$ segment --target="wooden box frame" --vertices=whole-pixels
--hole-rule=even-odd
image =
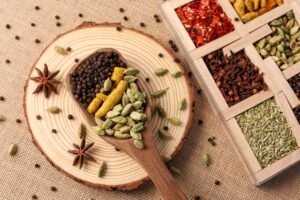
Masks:
[[[186,60],[198,83],[202,88],[206,96],[207,96],[215,114],[224,123],[221,123],[234,149],[242,163],[253,184],[260,185],[300,161],[300,148],[292,152],[278,161],[262,169],[252,150],[234,117],[266,100],[271,98],[275,98],[277,104],[286,117],[289,124],[297,141],[298,147],[300,147],[300,126],[292,110],[295,106],[300,105],[300,102],[286,80],[300,72],[300,62],[289,68],[281,72],[274,61],[271,57],[263,60],[254,47],[253,43],[270,34],[271,30],[268,24],[271,21],[283,15],[290,10],[294,11],[296,19],[300,22],[300,3],[295,0],[285,0],[284,4],[268,12],[245,24],[231,20],[235,28],[234,33],[227,37],[225,36],[221,37],[222,40],[216,40],[200,47],[196,48],[182,24],[175,11],[176,8],[193,0],[170,0],[162,4],[161,9],[161,14],[167,27],[178,45],[182,53],[186,56]],[[259,67],[260,71],[264,73],[264,80],[270,88],[266,91],[262,91],[252,96],[233,106],[229,107],[212,77],[203,59],[204,56],[218,49],[223,49],[224,54],[237,53],[243,49],[254,64]],[[230,2],[226,0],[218,0],[219,3],[229,18],[233,19],[238,16]]]

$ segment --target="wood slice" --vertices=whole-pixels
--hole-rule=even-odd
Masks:
[[[170,87],[166,95],[158,100],[153,100],[153,103],[159,103],[165,108],[168,115],[178,117],[183,122],[183,126],[174,126],[161,119],[156,114],[152,120],[154,135],[154,140],[158,150],[162,154],[169,156],[173,158],[182,146],[191,126],[192,118],[192,105],[194,101],[194,91],[189,83],[187,76],[184,76],[177,79],[171,77],[170,73],[180,70],[184,72],[184,68],[179,64],[174,62],[174,56],[150,36],[135,30],[122,27],[122,31],[117,31],[115,26],[121,26],[117,24],[98,24],[90,22],[86,22],[78,27],[59,36],[52,41],[41,54],[30,72],[29,77],[36,76],[35,67],[42,69],[46,62],[51,72],[61,70],[56,78],[62,81],[58,88],[60,94],[56,95],[52,94],[47,100],[42,93],[35,95],[32,94],[37,86],[35,82],[28,80],[25,87],[24,103],[24,107],[27,123],[33,139],[34,143],[50,163],[59,170],[68,176],[80,182],[82,182],[90,186],[109,189],[130,190],[135,189],[145,181],[149,179],[146,173],[133,159],[123,152],[116,151],[114,147],[104,141],[92,131],[91,127],[87,127],[88,132],[87,137],[87,142],[95,142],[94,147],[90,150],[90,154],[98,161],[106,161],[107,165],[107,170],[105,176],[101,178],[98,177],[98,171],[99,163],[90,162],[86,162],[81,170],[71,165],[75,157],[66,151],[72,148],[72,143],[80,144],[80,140],[77,134],[77,128],[81,122],[88,124],[84,115],[71,95],[67,90],[66,80],[68,71],[74,64],[74,58],[81,60],[99,48],[113,48],[119,51],[127,61],[130,66],[140,69],[139,79],[148,96],[154,91]],[[157,133],[158,129],[166,125],[169,127],[172,137],[170,140],[164,140],[158,137]],[[59,55],[54,49],[55,45],[66,47],[71,47],[72,51],[66,56]],[[154,69],[160,67],[168,68],[170,72],[161,78],[154,75]],[[57,106],[62,109],[61,113],[54,115],[47,112],[46,109],[50,106]],[[188,105],[187,109],[183,111],[179,111],[179,100],[186,98]],[[67,115],[71,114],[75,117],[74,120],[68,120]],[[42,120],[37,120],[35,115],[42,115]],[[51,129],[56,129],[58,133],[52,134]],[[150,80],[148,84],[145,80],[147,76]],[[158,56],[159,52],[163,54],[163,58]]]

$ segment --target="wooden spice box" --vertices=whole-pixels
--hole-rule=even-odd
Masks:
[[[251,148],[236,120],[235,117],[253,107],[269,99],[274,98],[278,106],[285,116],[288,124],[291,128],[298,145],[300,147],[300,126],[294,114],[292,109],[300,104],[299,100],[287,81],[287,80],[300,72],[300,62],[285,70],[281,71],[271,56],[264,60],[259,54],[253,44],[272,33],[272,31],[268,23],[280,17],[292,9],[296,19],[300,24],[300,3],[295,0],[286,0],[283,4],[245,24],[240,21],[232,20],[239,17],[229,1],[230,0],[219,0],[218,2],[227,16],[231,19],[236,30],[209,43],[197,48],[195,46],[177,15],[175,9],[193,0],[170,0],[162,4],[161,9],[161,13],[165,23],[180,48],[181,52],[186,55],[186,59],[197,81],[202,88],[205,94],[209,99],[214,112],[221,121],[226,133],[236,152],[252,181],[256,185],[260,185],[293,165],[300,160],[300,148],[297,149],[269,166],[262,168]],[[210,53],[222,48],[223,53],[227,55],[244,50],[246,54],[254,65],[256,65],[263,74],[264,80],[269,87],[267,91],[261,91],[234,105],[229,107],[205,63],[203,58]]]

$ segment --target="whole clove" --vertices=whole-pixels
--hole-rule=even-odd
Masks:
[[[258,67],[253,64],[243,50],[229,57],[223,54],[222,50],[218,50],[205,56],[204,60],[216,83],[222,94],[229,106],[232,106],[253,95],[263,90],[267,90],[269,88],[264,81],[262,72],[260,74]]]

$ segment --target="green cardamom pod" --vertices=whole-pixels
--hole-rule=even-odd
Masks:
[[[115,131],[114,130],[109,128],[110,129],[105,129],[105,135],[106,133],[109,137],[110,136],[114,135]]]
[[[210,163],[210,159],[208,154],[204,154],[202,157],[202,163],[207,167],[208,167]]]
[[[54,46],[54,49],[58,54],[63,55],[67,55],[68,53],[69,52],[62,47],[60,46]]]
[[[136,132],[130,131],[130,135],[133,139],[138,140],[142,140],[142,134],[140,132]]]
[[[60,113],[61,109],[55,106],[52,106],[50,107],[46,110],[50,113],[55,114]]]
[[[113,110],[114,111],[109,111],[106,116],[108,118],[113,118],[120,115],[120,112],[115,111]]]
[[[143,102],[139,101],[137,101],[133,103],[133,106],[135,110],[137,110],[141,108],[143,104]]]
[[[125,77],[124,75],[124,80],[128,82],[129,83],[131,83],[137,80],[137,77],[136,77],[132,75],[126,75]]]
[[[105,132],[103,128],[102,130],[102,128],[98,126],[94,126],[93,128],[92,126],[93,131],[98,135],[101,136],[105,135]]]
[[[131,127],[127,125],[124,126],[123,125],[120,129],[119,127],[119,130],[122,134],[127,133],[130,131]]]
[[[121,116],[116,116],[118,117],[111,118],[111,122],[112,121],[116,123],[124,124],[128,121],[127,120],[125,117]]]
[[[131,126],[131,127],[135,125],[136,124],[134,120],[132,118],[128,117],[127,118],[127,125]]]
[[[16,144],[11,144],[8,149],[8,153],[11,157],[12,156],[16,155],[18,148]]]
[[[273,36],[269,41],[270,44],[272,45],[276,44],[280,42],[284,39],[284,37],[280,35],[275,35],[277,36]]]
[[[112,82],[110,78],[107,78],[104,83],[103,86],[103,90],[106,92],[110,91],[112,86]]]
[[[156,111],[161,118],[162,118],[166,117],[166,113],[164,109],[164,107],[163,109],[159,103],[155,108],[155,113]]]
[[[84,124],[82,123],[81,123],[78,129],[78,135],[80,139],[87,137],[86,136],[86,128]]]
[[[130,68],[126,69],[123,73],[126,75],[133,75],[134,76],[138,74],[139,72],[139,70],[135,68]]]
[[[138,87],[136,83],[130,83],[130,89],[134,92],[138,92],[139,91]]]
[[[261,49],[263,49],[265,46],[267,42],[266,38],[263,38],[265,39],[261,39],[258,43],[257,46]]]
[[[132,126],[132,127],[131,131],[136,132],[141,132],[144,128],[144,124],[145,123],[142,122],[138,123]]]
[[[182,76],[182,72],[180,71],[175,71],[177,72],[174,72],[170,75],[174,78],[178,78]]]
[[[291,19],[287,22],[286,27],[289,29],[291,29],[294,25],[295,20],[293,19]]]
[[[113,130],[117,131],[118,130],[125,125],[121,124],[116,124],[113,128]]]
[[[158,134],[160,135],[158,136],[164,139],[170,139],[171,138],[171,134],[166,130],[163,129],[159,129]]]
[[[0,122],[2,122],[6,121],[6,117],[5,116],[1,114],[0,117]]]
[[[134,109],[133,104],[129,103],[130,104],[127,104],[124,108],[121,113],[121,116],[125,116],[129,115],[129,114],[133,109],[133,107]]]
[[[294,26],[294,27],[290,29],[290,35],[293,35],[298,32],[300,27],[298,26]]]
[[[123,109],[124,108],[123,105],[119,104],[117,104],[113,109],[113,111],[117,112],[121,112]]]
[[[157,68],[159,69],[155,69],[154,72],[157,76],[161,76],[165,75],[168,71],[168,69],[162,68]]]
[[[137,148],[142,150],[146,148],[145,147],[144,143],[140,140],[135,140],[134,138],[133,143]]]
[[[159,90],[151,94],[152,97],[157,98],[161,97],[166,94],[166,93],[169,88],[167,88],[163,90]]]
[[[100,161],[100,163],[98,173],[98,177],[103,177],[105,173],[107,167],[106,162],[102,161]]]
[[[141,121],[145,121],[147,119],[147,115],[143,113],[139,113],[139,112],[134,111],[130,113],[130,118],[134,119],[132,120]]]
[[[95,121],[96,123],[99,127],[103,127],[103,125],[104,121],[99,118],[95,117]]]
[[[273,20],[270,24],[272,26],[281,26],[282,25],[282,21],[278,19],[277,20]]]
[[[146,98],[144,94],[140,92],[136,92],[134,96],[135,100],[140,101],[145,103],[146,102]]]
[[[134,95],[135,94],[131,91],[132,90],[128,88],[126,92],[128,98],[131,103],[134,103],[136,101]]]
[[[167,120],[172,124],[176,126],[179,126],[183,123],[176,117],[167,117]]]
[[[127,139],[131,137],[130,134],[123,134],[119,131],[115,131],[114,135],[116,138],[123,139]]]
[[[109,119],[106,119],[103,124],[103,127],[101,128],[106,129],[111,128],[113,126],[113,122]]]
[[[127,95],[126,96],[125,92],[122,98],[122,105],[125,106],[129,103],[129,99]]]
[[[179,109],[181,110],[185,110],[187,106],[187,102],[185,98],[183,99],[179,102]]]
[[[174,165],[170,165],[169,168],[170,172],[174,175],[181,175],[181,171],[176,167]]]

